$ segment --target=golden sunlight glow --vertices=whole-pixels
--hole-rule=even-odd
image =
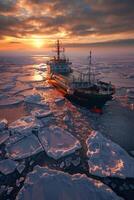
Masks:
[[[32,38],[32,43],[36,48],[40,48],[43,47],[44,43],[44,40],[41,38],[34,38],[33,40]]]

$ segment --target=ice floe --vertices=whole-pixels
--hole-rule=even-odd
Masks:
[[[15,87],[15,83],[11,83],[4,85],[2,88],[2,90],[6,91],[10,90]]]
[[[64,123],[65,122],[69,122],[70,120],[70,119],[69,115],[65,115],[63,118]]]
[[[2,131],[0,134],[0,144],[3,144],[9,137],[9,132],[7,131]]]
[[[1,120],[0,121],[0,131],[2,131],[8,128],[8,121],[5,119]]]
[[[127,76],[127,78],[132,79],[134,79],[134,74],[131,74]]]
[[[51,157],[55,159],[58,159],[62,157],[70,154],[75,152],[76,150],[81,148],[81,144],[80,143],[72,134],[67,131],[66,131],[59,127],[55,126],[51,126],[50,128],[44,128],[40,133],[39,131],[38,137],[39,137],[42,144],[47,154]]]
[[[7,152],[10,158],[15,159],[22,159],[28,157],[29,157],[38,153],[45,150],[45,151],[48,155],[49,156],[55,159],[58,159],[67,155],[74,153],[76,150],[81,148],[81,145],[79,141],[72,135],[68,132],[63,130],[63,129],[56,126],[52,126],[48,128],[45,128],[37,129],[38,137],[35,135],[33,130],[39,126],[34,126],[35,124],[32,120],[27,124],[24,120],[24,124],[21,125],[21,120],[19,121],[18,119],[18,122],[13,124],[10,126],[10,130],[14,130],[14,131],[12,135],[6,143]]]
[[[0,194],[2,194],[2,193],[7,191],[7,186],[5,185],[1,185],[0,190]]]
[[[41,98],[40,94],[32,94],[34,95],[30,95],[25,98],[24,101],[28,103],[37,103],[41,101],[42,100],[42,96]]]
[[[38,148],[40,148],[40,145],[37,138],[36,137],[33,133],[33,130],[36,128],[40,128],[44,126],[40,120],[36,120],[35,118],[31,116],[27,116],[19,119],[16,121],[10,124],[9,128],[10,134],[11,134],[9,138],[6,142],[7,151],[10,156],[11,157],[15,159],[20,159],[35,154],[37,151],[38,153]]]
[[[0,93],[0,100],[3,99],[9,98],[8,97],[8,96],[2,93],[1,95]]]
[[[24,177],[20,177],[22,178],[16,180],[16,185],[18,188],[23,180],[24,182]]]
[[[14,172],[14,171],[16,168],[18,164],[18,162],[8,159],[4,159],[6,160],[1,160],[0,163],[0,172],[6,175],[10,174],[10,173]]]
[[[32,129],[36,127],[40,127],[42,126],[41,121],[34,120],[36,119],[32,116],[25,116],[27,117],[23,117],[13,122],[9,125],[9,130],[16,132],[14,131],[21,133],[27,132],[32,130]]]
[[[38,153],[43,150],[40,143],[39,144],[38,138],[34,135],[29,135],[31,136],[24,137],[21,139],[12,144],[7,147],[7,151],[9,155],[10,158],[15,159],[22,159],[28,157],[29,157]]]
[[[127,89],[127,94],[129,98],[133,98],[134,100],[134,89]]]
[[[12,187],[8,187],[7,195],[8,193],[8,195],[12,192],[14,188]]]
[[[41,110],[36,110],[31,112],[33,116],[36,116],[34,117],[41,119],[39,118],[44,118],[52,115],[53,113],[49,110],[39,109]]]
[[[24,100],[25,103],[29,103],[43,106],[48,106],[47,102],[45,102],[42,98],[40,94],[31,94],[33,95],[26,96]]]
[[[118,197],[110,188],[99,181],[89,178],[85,175],[78,174],[74,175],[70,175],[66,173],[53,170],[46,168],[42,168],[38,166],[34,167],[34,171],[28,174],[23,187],[18,194],[16,200],[35,200],[39,198],[41,200],[61,200],[65,199],[74,200],[74,199],[81,200],[90,200],[88,199],[97,200],[120,200],[123,198]]]
[[[74,160],[72,157],[67,157],[64,162],[63,160],[60,164],[60,168],[65,168],[63,167],[67,168],[71,166],[71,165],[75,166],[75,167],[79,165],[81,161],[81,158],[80,157],[76,157]]]
[[[25,165],[23,163],[17,166],[18,173],[19,172],[21,174],[25,168]]]
[[[57,104],[64,101],[66,99],[63,97],[59,98],[56,98],[55,101],[56,105]]]
[[[92,131],[88,138],[86,142],[88,150],[87,153],[88,158],[89,172],[92,174],[104,177],[107,176],[111,176],[123,178],[130,177],[134,177],[134,159],[130,156],[127,153],[124,149],[123,149],[117,144],[108,139],[98,132]]]
[[[23,102],[24,98],[22,97],[8,97],[10,98],[2,99],[0,102],[0,106],[5,106],[16,105]]]
[[[46,79],[42,76],[38,74],[34,75],[36,76],[31,76],[21,77],[17,79],[19,81],[28,83],[29,82],[40,82]]]
[[[33,86],[30,84],[26,84],[18,83],[15,88],[11,91],[10,90],[10,94],[15,95],[23,92],[29,90],[33,89]]]
[[[38,90],[47,90],[55,88],[53,86],[45,85],[39,85],[34,87]]]

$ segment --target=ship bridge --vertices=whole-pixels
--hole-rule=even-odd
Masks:
[[[60,40],[57,40],[56,49],[57,56],[53,56],[55,57],[49,61],[48,64],[48,69],[50,74],[58,73],[61,74],[68,74],[72,72],[72,70],[70,66],[72,63],[68,60],[70,59],[66,59],[65,55],[63,55],[63,59],[60,55],[61,52],[64,52],[64,49],[61,49],[61,47],[59,41]]]

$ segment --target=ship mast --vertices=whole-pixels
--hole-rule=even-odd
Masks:
[[[90,50],[89,61],[89,65],[93,64],[92,63],[92,52]]]
[[[90,77],[92,75],[92,78],[94,84],[95,82],[95,70],[93,66],[92,65],[92,52],[90,50],[89,61],[89,69]],[[91,65],[92,67],[92,72],[91,69]],[[92,73],[93,74],[91,74],[91,73]]]
[[[89,73],[88,71],[89,75],[88,73],[89,77],[89,83],[91,80],[91,70],[92,58],[92,52],[90,50],[89,61]]]
[[[60,60],[60,44],[58,39],[57,42],[57,59]]]
[[[60,53],[63,52],[64,52],[64,47],[63,49],[61,48],[59,38],[57,41],[56,47],[57,59],[59,62],[60,58]]]

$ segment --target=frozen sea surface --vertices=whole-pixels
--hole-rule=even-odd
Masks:
[[[88,194],[91,188],[92,199],[98,199],[102,194],[102,199],[115,199],[119,199],[118,195],[128,200],[133,200],[134,190],[134,178],[128,178],[133,176],[133,165],[134,137],[133,131],[134,129],[134,91],[134,60],[126,58],[111,59],[107,58],[104,59],[98,58],[92,62],[96,64],[92,69],[99,80],[110,81],[116,86],[116,93],[112,101],[106,103],[103,109],[103,113],[99,115],[91,112],[87,109],[73,104],[63,97],[63,93],[49,84],[46,79],[46,61],[49,57],[41,56],[26,57],[7,58],[0,57],[0,73],[1,77],[0,84],[0,120],[7,119],[8,123],[5,129],[7,129],[0,132],[0,158],[3,166],[2,170],[7,169],[7,174],[1,173],[1,177],[0,184],[2,185],[0,192],[0,198],[4,200],[11,199],[15,199],[19,191],[21,191],[18,197],[23,199],[22,193],[26,190],[27,194],[29,193],[25,186],[24,181],[27,176],[26,182],[35,173],[39,183],[48,183],[44,176],[39,177],[39,171],[46,170],[44,172],[48,178],[48,181],[53,188],[57,183],[61,190],[64,185],[66,190],[68,183],[71,188],[69,195],[71,199],[72,193],[72,187],[75,188],[74,193],[76,197]],[[88,59],[78,56],[72,56],[73,68],[79,71],[87,70]],[[91,139],[93,129],[102,133]],[[46,169],[34,168],[37,164],[41,166],[47,166],[53,169]],[[93,178],[92,180],[82,175],[68,175],[81,173]],[[104,148],[98,150],[98,143],[101,143]],[[55,185],[51,181],[51,177],[55,177]],[[62,182],[62,187],[60,181],[65,180],[67,177],[68,181]],[[101,180],[96,186],[96,179]],[[88,183],[91,187],[87,193]],[[106,185],[110,186],[114,192],[111,191]],[[53,127],[58,127],[58,131]],[[83,183],[87,185],[86,189]],[[34,188],[34,185],[28,187]],[[96,191],[97,197],[94,196]],[[128,167],[131,166],[131,171]],[[59,170],[65,171],[62,173]],[[44,187],[41,191],[44,192]],[[57,189],[57,196],[59,190]],[[10,168],[7,168],[8,164]],[[67,172],[70,174],[63,173]]]

